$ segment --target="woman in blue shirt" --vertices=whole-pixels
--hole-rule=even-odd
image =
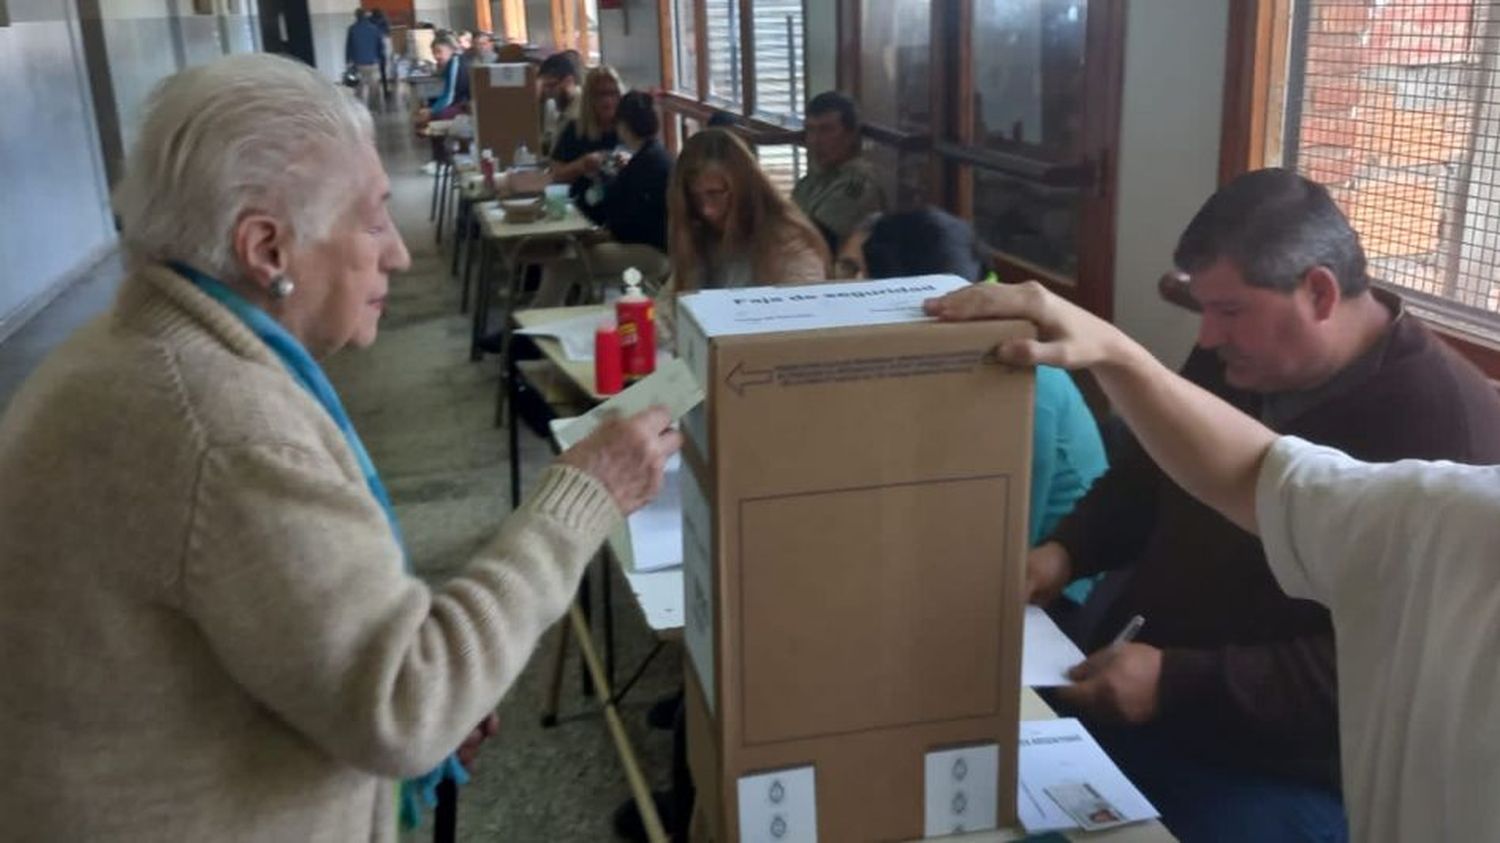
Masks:
[[[1036,370],[1032,473],[1028,538],[1033,547],[1045,539],[1108,466],[1102,439],[1093,415],[1069,373],[1059,369],[1040,365]],[[971,227],[960,219],[932,207],[912,211],[882,215],[868,220],[852,233],[839,258],[840,267],[850,264],[844,274],[858,274],[862,262],[864,277],[876,279],[950,273],[973,281],[985,274]],[[1092,588],[1093,580],[1078,580],[1063,593],[1081,604]]]

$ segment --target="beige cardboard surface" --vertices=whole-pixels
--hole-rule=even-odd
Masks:
[[[816,767],[819,840],[911,839],[923,831],[923,765],[926,751],[975,743],[1001,743],[1000,823],[1013,820],[1024,549],[1032,417],[1032,375],[1000,365],[992,351],[1001,339],[1030,333],[1029,325],[992,322],[959,324],[922,323],[711,338],[705,371],[709,401],[685,465],[697,474],[712,512],[712,615],[710,628],[697,630],[712,643],[713,665],[701,686],[689,659],[689,753],[708,827],[717,829],[716,839],[736,839],[736,781],[745,774],[809,764]]]
[[[540,120],[536,66],[528,63],[524,65],[474,65],[470,66],[471,103],[476,129],[477,149],[492,149],[503,168],[513,165],[516,150],[524,142],[534,155],[540,155]],[[518,86],[513,83],[517,74],[524,74],[524,82]],[[495,71],[498,66],[515,73]]]

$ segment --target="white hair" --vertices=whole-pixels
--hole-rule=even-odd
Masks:
[[[181,71],[159,83],[148,101],[144,123],[114,196],[115,211],[121,216],[124,251],[131,264],[180,261],[226,280],[239,274],[233,248],[233,229],[247,212],[267,213],[289,225],[294,243],[322,241],[357,189],[349,163],[359,146],[372,142],[373,128],[368,110],[354,98],[301,62],[266,54],[242,54]]]

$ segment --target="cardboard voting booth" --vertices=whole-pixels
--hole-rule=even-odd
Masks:
[[[534,156],[540,154],[541,128],[536,65],[523,63],[475,64],[470,67],[470,86],[471,108],[475,122],[477,149],[491,149],[505,167],[514,164],[516,150],[524,143]]]
[[[687,416],[682,478],[689,762],[698,789],[696,840],[811,841],[908,839],[1013,823],[1016,812],[1016,752],[1033,397],[1033,373],[1001,364],[993,350],[1003,339],[1032,335],[1031,325],[1017,322],[938,323],[922,317],[920,301],[964,285],[958,278],[940,276],[864,283],[709,291],[683,296],[678,303],[678,352],[707,392],[707,402]]]

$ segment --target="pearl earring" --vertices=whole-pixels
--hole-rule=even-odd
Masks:
[[[269,294],[272,299],[278,301],[286,299],[292,294],[295,289],[295,284],[290,280],[284,277],[279,277],[269,285]]]

